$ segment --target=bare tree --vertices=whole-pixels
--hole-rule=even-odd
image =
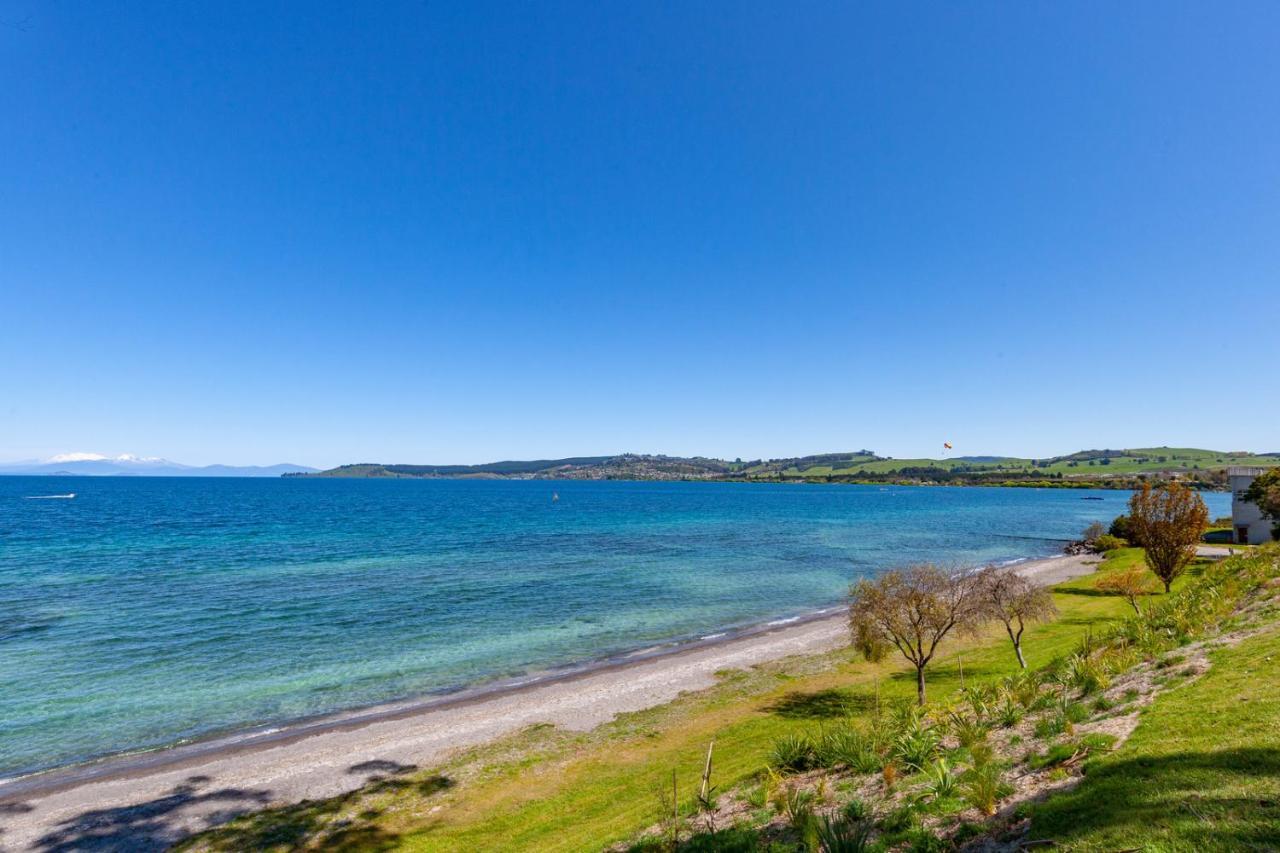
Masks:
[[[850,590],[850,625],[853,638],[864,652],[878,641],[895,646],[916,669],[918,702],[923,705],[926,699],[924,670],[933,658],[939,644],[951,631],[972,631],[985,620],[985,615],[975,576],[945,570],[933,565],[923,564],[889,571],[875,579],[860,579]]]
[[[1134,567],[1126,570],[1112,573],[1099,579],[1095,584],[1095,588],[1101,591],[1120,595],[1125,598],[1137,615],[1142,616],[1138,598],[1153,592],[1148,585],[1149,574],[1140,567]]]
[[[1048,590],[1033,583],[1009,567],[990,566],[979,574],[977,584],[982,603],[988,615],[1000,621],[1006,629],[1021,668],[1026,669],[1027,665],[1022,650],[1022,638],[1027,624],[1051,620],[1057,613],[1056,607]]]
[[[1162,582],[1167,594],[1174,579],[1182,574],[1195,555],[1196,547],[1208,525],[1208,510],[1200,496],[1189,488],[1176,481],[1153,487],[1146,483],[1131,497],[1129,523],[1133,541],[1144,548],[1146,563]]]

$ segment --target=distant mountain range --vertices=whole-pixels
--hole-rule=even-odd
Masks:
[[[190,466],[155,457],[141,457],[128,454],[112,457],[89,453],[69,453],[42,460],[0,464],[0,475],[83,476],[239,477],[278,477],[282,475],[314,472],[318,469],[292,464],[281,464],[266,466],[234,466],[226,465]]]
[[[496,462],[478,465],[354,464],[304,475],[316,477],[389,478],[621,479],[636,480],[791,480],[817,482],[932,482],[965,484],[1042,482],[1065,485],[1103,482],[1119,485],[1147,475],[1184,476],[1206,485],[1217,485],[1227,467],[1235,465],[1280,466],[1280,454],[1257,454],[1244,451],[1219,451],[1191,448],[1154,447],[1122,450],[1087,450],[1067,455],[1035,459],[999,456],[960,456],[936,459],[892,459],[867,450],[752,461],[626,453],[612,456]]]

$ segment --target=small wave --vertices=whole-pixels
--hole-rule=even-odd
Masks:
[[[794,623],[799,621],[801,617],[797,616],[775,620],[765,623],[768,626],[779,626]]]
[[[722,638],[727,636],[727,632],[720,632],[702,636],[698,639],[703,640],[710,640]]]
[[[1016,565],[1027,561],[1030,558],[1024,557],[1019,557],[999,562],[997,565],[1002,567]]]

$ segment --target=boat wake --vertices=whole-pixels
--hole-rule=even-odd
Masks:
[[[76,493],[69,493],[67,494],[47,495],[25,496],[25,499],[43,500],[62,499],[72,499],[76,497]]]

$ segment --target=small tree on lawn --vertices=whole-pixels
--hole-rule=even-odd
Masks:
[[[1095,588],[1101,591],[1123,596],[1133,609],[1137,615],[1141,616],[1141,611],[1138,599],[1153,592],[1149,583],[1149,574],[1138,566],[1129,569],[1109,574],[1099,579],[1095,584]]]
[[[878,643],[894,645],[916,669],[917,694],[920,705],[926,701],[925,669],[933,657],[941,640],[954,630],[965,632],[974,630],[985,618],[976,578],[945,570],[933,565],[923,564],[890,571],[873,580],[862,579],[851,588],[850,625],[855,642],[864,652]]]
[[[1022,650],[1022,636],[1028,624],[1052,619],[1057,613],[1052,597],[1048,590],[1033,583],[1009,567],[1002,568],[993,566],[986,569],[979,575],[977,584],[982,603],[987,615],[1000,621],[1005,627],[1021,668],[1026,669],[1027,665]]]
[[[1257,505],[1263,516],[1273,521],[1272,532],[1274,538],[1280,539],[1280,468],[1273,468],[1254,479],[1243,495],[1244,500]]]
[[[1130,500],[1129,526],[1132,541],[1144,548],[1146,563],[1163,584],[1167,594],[1174,579],[1182,574],[1195,555],[1196,547],[1208,526],[1208,509],[1198,494],[1180,483],[1170,482],[1153,488],[1145,482]]]

